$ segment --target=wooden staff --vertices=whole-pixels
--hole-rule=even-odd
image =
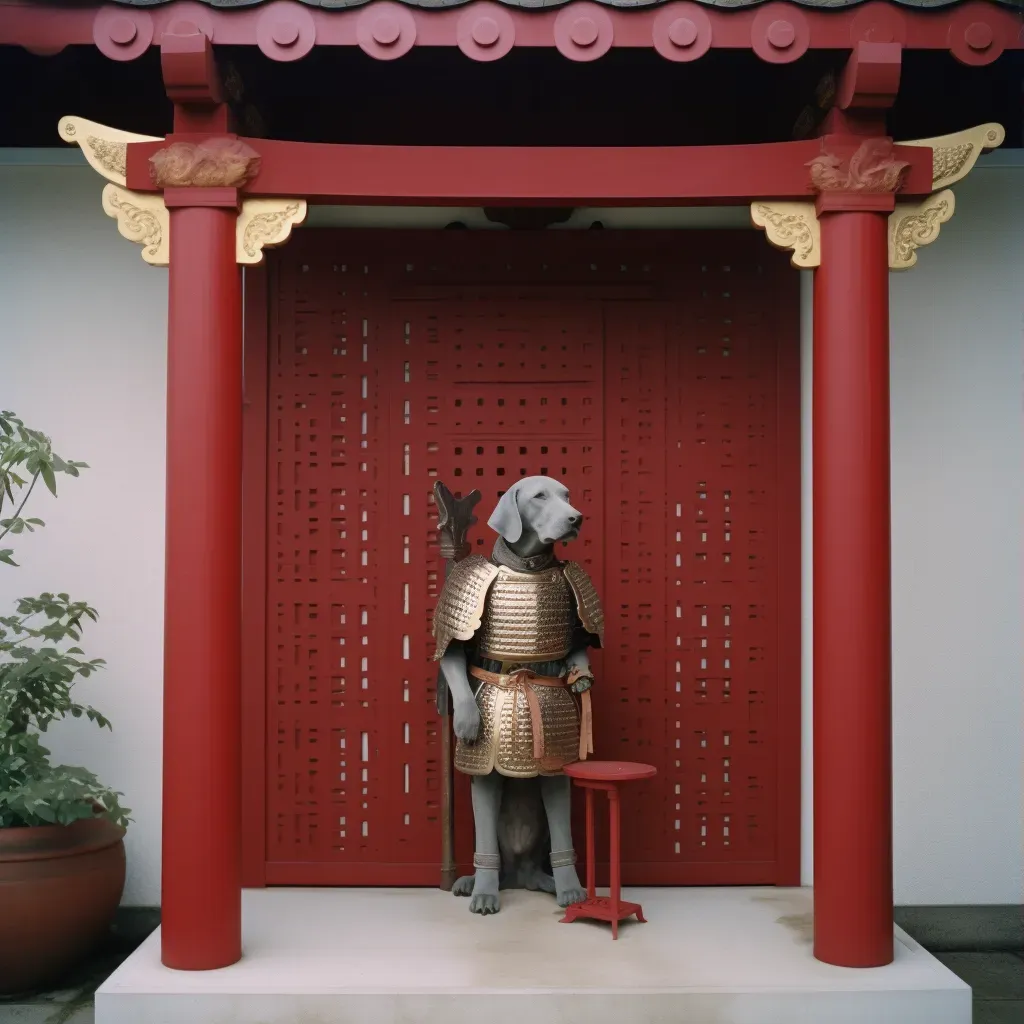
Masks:
[[[454,781],[451,744],[451,699],[446,679],[439,668],[436,690],[437,709],[441,717],[441,811],[442,843],[441,888],[450,892],[456,879],[457,871],[454,852]],[[439,551],[445,560],[445,574],[446,580],[455,563],[470,553],[471,545],[466,538],[470,527],[477,522],[472,510],[481,498],[480,491],[474,490],[464,497],[458,499],[442,482],[436,481],[433,490],[438,512]]]

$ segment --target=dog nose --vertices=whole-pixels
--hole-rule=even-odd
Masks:
[[[572,525],[580,525],[583,519],[582,515],[578,513],[568,516],[568,522]]]

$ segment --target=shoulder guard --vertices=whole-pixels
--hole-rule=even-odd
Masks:
[[[469,641],[481,625],[488,591],[499,571],[498,567],[485,557],[478,555],[470,555],[456,562],[446,580],[433,617],[433,632],[436,642],[434,660],[441,660],[452,640]]]
[[[591,579],[585,569],[578,562],[565,562],[562,567],[564,576],[569,583],[574,594],[581,623],[584,629],[598,638],[601,647],[604,643],[604,615],[600,600]]]

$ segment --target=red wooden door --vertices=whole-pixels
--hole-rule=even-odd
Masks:
[[[587,520],[582,538],[564,552],[587,565],[603,596],[608,624],[605,650],[595,657],[596,755],[655,763],[660,776],[629,794],[624,807],[624,881],[655,884],[791,883],[797,881],[799,759],[799,500],[796,275],[752,233],[365,234],[301,232],[253,284],[252,320],[268,314],[268,329],[249,333],[250,418],[266,414],[266,434],[251,429],[249,489],[265,487],[267,503],[248,501],[250,532],[265,537],[265,567],[253,542],[246,570],[266,588],[249,587],[247,644],[265,644],[265,661],[252,656],[246,692],[261,704],[247,722],[247,873],[251,884],[436,884],[439,876],[439,741],[429,620],[443,574],[437,555],[431,485],[440,478],[456,491],[483,491],[473,542],[484,553],[494,540],[485,519],[501,491],[519,476],[542,472],[565,480]],[[460,778],[459,859],[472,854],[464,780]]]

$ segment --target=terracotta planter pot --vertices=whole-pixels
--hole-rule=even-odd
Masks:
[[[107,930],[119,903],[125,880],[124,830],[105,819],[82,820],[71,825],[0,829],[0,995],[32,990],[55,980],[88,952]]]

